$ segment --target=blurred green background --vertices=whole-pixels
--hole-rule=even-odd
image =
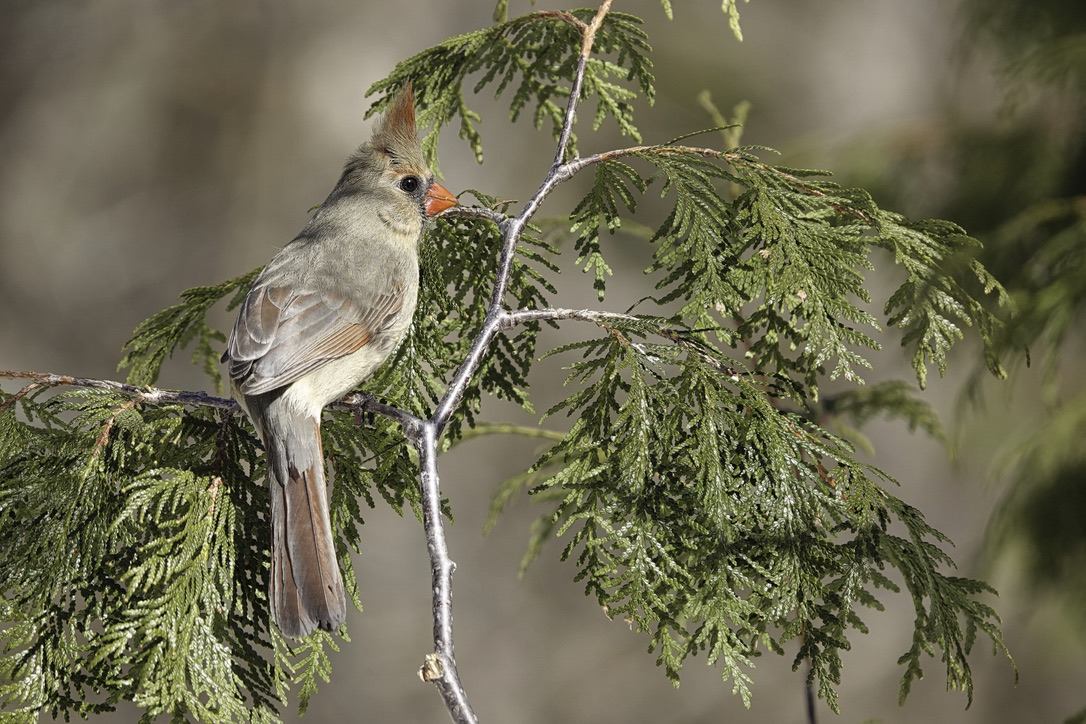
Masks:
[[[1006,639],[1022,672],[1017,688],[1009,666],[980,646],[974,655],[975,703],[966,712],[964,694],[944,692],[939,661],[899,709],[897,656],[908,648],[913,608],[902,596],[887,598],[887,612],[864,616],[872,631],[844,659],[840,722],[1058,722],[1086,706],[1086,536],[1081,396],[1086,383],[1079,301],[1086,293],[1082,219],[1085,215],[1086,4],[1000,0],[757,0],[741,6],[744,43],[733,39],[718,3],[675,2],[675,20],[666,21],[658,3],[642,0],[614,4],[647,20],[659,84],[657,105],[638,111],[646,142],[658,142],[713,123],[696,98],[705,89],[725,113],[744,99],[753,103],[742,141],[777,147],[786,165],[831,168],[842,183],[864,185],[882,205],[911,215],[952,218],[991,244],[984,261],[1017,289],[1030,316],[1019,340],[1031,343],[1032,367],[1017,354],[1008,384],[974,379],[975,345],[962,345],[948,379],[931,381],[926,396],[942,412],[956,442],[953,460],[941,445],[889,422],[870,425],[877,463],[902,480],[901,496],[952,537],[962,575],[987,577],[999,590]],[[0,367],[115,379],[119,350],[138,321],[173,303],[181,290],[240,274],[264,262],[297,231],[334,183],[346,154],[369,136],[365,90],[399,61],[456,33],[489,25],[493,3],[254,2],[4,0],[0,9]],[[494,485],[529,464],[534,443],[483,439],[456,448],[443,458],[443,487],[456,513],[449,546],[459,565],[454,588],[459,669],[479,718],[488,722],[804,722],[803,679],[783,656],[760,659],[749,712],[713,670],[692,661],[677,692],[645,653],[648,641],[605,617],[550,547],[520,581],[516,569],[536,510],[521,499],[485,539],[480,533]],[[334,679],[315,696],[306,721],[446,721],[440,699],[414,673],[431,644],[428,561],[420,525],[378,507],[367,518],[364,554],[356,559],[366,612],[350,614],[351,641],[335,658]],[[447,186],[524,199],[535,190],[553,155],[551,140],[524,121],[510,127],[501,106],[483,98],[486,165],[478,166],[453,132],[444,133],[440,153]],[[619,311],[644,294],[645,248],[621,235],[605,248],[617,272],[604,307]],[[205,389],[208,382],[179,358],[162,375],[164,388]],[[561,305],[595,305],[590,279],[567,269]],[[871,380],[910,375],[891,339]],[[576,180],[550,198],[542,214],[562,215],[578,198]],[[557,362],[538,368],[540,410],[561,380]],[[607,127],[597,136],[581,129],[582,153],[625,144]],[[493,405],[488,418],[521,420],[514,409]],[[134,722],[139,713],[124,706],[113,719]],[[532,9],[514,1],[511,15]],[[837,719],[820,703],[821,720]]]

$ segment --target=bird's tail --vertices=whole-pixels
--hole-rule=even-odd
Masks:
[[[248,399],[250,411],[258,424],[266,448],[272,533],[269,599],[276,622],[285,636],[296,638],[308,635],[318,628],[330,631],[339,629],[346,617],[346,595],[334,548],[323,465],[319,419],[291,413],[278,398],[264,404],[259,397]]]

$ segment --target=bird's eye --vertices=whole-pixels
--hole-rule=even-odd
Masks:
[[[416,191],[419,187],[420,181],[416,176],[407,176],[400,180],[399,187],[405,192],[410,194]]]

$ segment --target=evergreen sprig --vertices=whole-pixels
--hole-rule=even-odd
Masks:
[[[154,384],[166,359],[179,349],[184,349],[194,343],[191,362],[211,378],[217,392],[222,392],[222,380],[219,367],[221,352],[215,352],[214,343],[225,344],[225,334],[209,325],[206,317],[208,310],[229,294],[234,295],[226,309],[232,310],[241,303],[262,267],[218,285],[192,288],[181,293],[181,302],[154,315],[138,325],[123,350],[124,354],[118,365],[119,370],[127,369],[129,383],[140,385]]]
[[[621,226],[622,208],[632,213],[651,182],[662,176],[661,196],[674,198],[674,207],[649,241],[658,245],[648,273],[661,273],[659,305],[683,301],[673,318],[692,329],[711,330],[729,347],[742,343],[757,372],[792,380],[792,388],[816,400],[822,379],[844,378],[862,383],[858,370],[872,367],[865,351],[882,349],[873,335],[883,332],[878,320],[866,307],[873,302],[864,275],[874,268],[877,250],[888,249],[907,274],[905,282],[884,302],[885,324],[905,331],[902,346],[913,349],[912,362],[922,388],[926,383],[929,363],[945,374],[949,349],[963,336],[962,327],[976,326],[985,347],[985,359],[993,375],[1005,375],[996,350],[1002,335],[1002,321],[983,301],[990,294],[995,308],[1011,308],[1011,299],[995,278],[972,256],[979,244],[951,222],[932,220],[912,222],[877,207],[867,192],[822,180],[826,172],[768,166],[755,156],[752,147],[724,151],[668,145],[602,154],[597,158],[594,185],[570,216],[579,263],[594,273],[596,290],[602,296],[609,268],[599,243],[602,229],[613,233]],[[653,175],[643,176],[618,157],[633,156],[652,164]]]
[[[260,650],[267,646],[266,546],[253,546],[265,516],[266,492],[250,483],[249,476],[260,456],[250,435],[209,409],[184,411],[178,406],[138,406],[116,393],[91,389],[44,395],[42,390],[19,401],[24,412],[43,426],[18,423],[11,409],[2,415],[0,511],[4,522],[0,576],[13,615],[7,616],[0,696],[4,708],[31,722],[43,711],[55,716],[109,711],[118,700],[136,701],[149,715],[191,716],[204,721],[246,721],[274,715],[273,673]]]
[[[703,650],[709,663],[719,663],[745,701],[749,701],[749,675],[744,671],[762,648],[782,654],[788,640],[802,639],[794,666],[808,658],[821,695],[835,710],[841,651],[850,649],[849,631],[867,632],[856,607],[883,608],[869,587],[898,590],[881,570],[888,563],[901,572],[918,608],[914,645],[901,661],[907,665],[902,692],[920,672],[920,656],[941,648],[950,684],[972,691],[966,658],[978,628],[1001,646],[994,610],[973,600],[975,594],[992,590],[980,582],[943,576],[937,569],[951,560],[937,546],[948,541],[915,510],[889,493],[881,484],[891,481],[883,472],[857,462],[849,445],[800,416],[778,409],[757,379],[732,358],[711,365],[702,355],[679,353],[674,345],[649,343],[633,325],[615,325],[604,338],[569,345],[556,352],[581,354],[583,359],[571,364],[568,381],[579,389],[549,411],[576,418],[566,437],[542,456],[534,468],[556,467],[532,492],[564,491],[551,519],[559,535],[568,537],[562,557],[575,559],[587,589],[609,613],[652,636],[652,646],[673,681],[686,658]],[[894,524],[905,524],[908,539],[891,534]]]
[[[646,184],[634,170],[621,161],[600,161],[594,171],[594,180],[591,190],[574,209],[570,215],[571,233],[576,234],[574,248],[578,253],[576,264],[582,267],[585,272],[592,272],[598,297],[602,301],[605,295],[606,278],[614,272],[604,259],[600,245],[601,232],[604,228],[612,235],[621,225],[621,214],[619,202],[631,213],[636,209],[636,199],[628,185],[632,186],[642,194],[646,189]]]
[[[927,364],[934,363],[943,377],[947,367],[947,353],[953,344],[963,337],[962,327],[976,325],[985,348],[985,360],[991,373],[1002,379],[1005,373],[996,350],[1001,334],[1001,324],[979,298],[974,297],[967,285],[979,284],[985,295],[994,295],[999,306],[1010,306],[1010,297],[1002,286],[974,256],[981,244],[951,222],[936,220],[910,222],[897,214],[883,211],[878,218],[878,244],[892,251],[896,262],[906,269],[907,279],[886,302],[885,311],[889,318],[888,323],[905,331],[902,346],[916,346],[911,360],[922,387],[926,382]]]
[[[501,22],[495,26],[456,36],[399,64],[387,78],[372,85],[367,94],[382,94],[367,115],[381,112],[409,80],[421,109],[418,116],[419,127],[431,126],[421,140],[426,160],[436,169],[438,131],[459,117],[459,136],[468,142],[478,162],[483,162],[482,136],[476,125],[482,115],[469,107],[463,90],[469,76],[482,74],[471,89],[476,94],[495,83],[494,98],[500,98],[506,90],[511,90],[510,119],[515,121],[530,108],[533,125],[540,130],[548,120],[555,139],[561,134],[568,98],[577,68],[582,39],[580,30],[596,11],[583,9],[566,12],[544,11]],[[634,16],[614,12],[607,14],[595,37],[596,50],[614,56],[614,61],[591,56],[584,71],[584,99],[594,95],[598,102],[592,125],[596,131],[607,117],[614,118],[623,134],[640,141],[630,102],[639,92],[651,103],[655,93],[646,33],[640,28],[642,21]],[[636,91],[611,79],[634,84]],[[575,136],[568,151],[576,153]]]

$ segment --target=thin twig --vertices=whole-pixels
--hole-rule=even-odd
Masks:
[[[656,155],[667,153],[694,155],[722,160],[736,167],[744,167],[756,169],[762,172],[772,174],[803,193],[820,198],[829,198],[826,193],[807,184],[798,176],[755,160],[746,154],[701,147],[667,145],[653,146],[642,145],[607,151],[571,160],[565,167],[570,176],[587,167],[596,164],[633,155]],[[830,204],[836,211],[850,215],[869,223],[871,219],[863,212],[853,208],[830,202]]]
[[[564,308],[546,308],[544,309],[526,309],[507,312],[502,316],[501,327],[505,331],[517,325],[532,321],[563,320],[572,320],[585,321],[599,324],[609,321],[645,321],[638,317],[627,314],[584,309],[579,310]]]
[[[132,409],[136,405],[136,400],[128,400],[115,410],[102,425],[91,458],[99,458],[103,450],[109,442],[109,438],[116,421],[117,416],[123,411]]]
[[[583,34],[587,27],[585,23],[570,13],[565,11],[551,10],[544,10],[525,16],[521,21],[528,22],[540,19],[558,19],[571,25],[578,29]]]
[[[36,390],[45,387],[41,383],[33,382],[20,389],[8,399],[2,403],[0,403],[0,413],[4,410],[15,403],[20,399]]]
[[[477,206],[454,206],[441,212],[433,218],[438,219],[465,218],[482,219],[489,220],[499,225],[508,219],[507,215],[493,209]]]
[[[444,430],[461,400],[492,340],[502,328],[505,296],[508,288],[517,243],[523,230],[545,199],[557,185],[570,178],[581,167],[563,162],[572,132],[587,63],[595,35],[610,7],[612,0],[605,0],[600,6],[594,18],[583,30],[582,46],[552,167],[537,190],[517,216],[506,218],[499,223],[503,236],[497,274],[483,326],[474,340],[467,356],[454,375],[453,380],[437,407],[431,421],[436,425],[439,437]]]
[[[531,321],[560,320],[573,320],[589,322],[606,327],[606,323],[618,321],[635,322],[650,328],[656,334],[669,340],[676,346],[687,350],[696,355],[712,368],[732,378],[738,378],[739,372],[707,352],[705,347],[690,339],[688,330],[680,330],[655,323],[645,318],[627,314],[584,309],[578,310],[563,308],[548,308],[508,311],[501,317],[502,330]]]
[[[238,403],[233,399],[213,396],[203,392],[173,391],[147,386],[142,386],[110,380],[85,378],[41,372],[0,370],[0,379],[27,379],[33,381],[0,405],[0,411],[25,395],[37,389],[53,387],[72,387],[108,390],[131,399],[133,404],[167,405],[176,404],[194,407],[207,407],[235,412],[239,410]],[[327,406],[327,409],[357,412],[373,412],[396,421],[412,435],[411,430],[421,424],[422,420],[401,409],[379,402],[375,396],[366,392],[350,393],[340,400]]]
[[[409,440],[414,440],[417,436],[417,431],[424,421],[408,412],[398,408],[379,402],[373,394],[365,392],[357,392],[349,394],[337,402],[329,405],[327,409],[340,410],[347,410],[353,412],[357,415],[363,412],[370,412],[382,415],[400,424]]]

